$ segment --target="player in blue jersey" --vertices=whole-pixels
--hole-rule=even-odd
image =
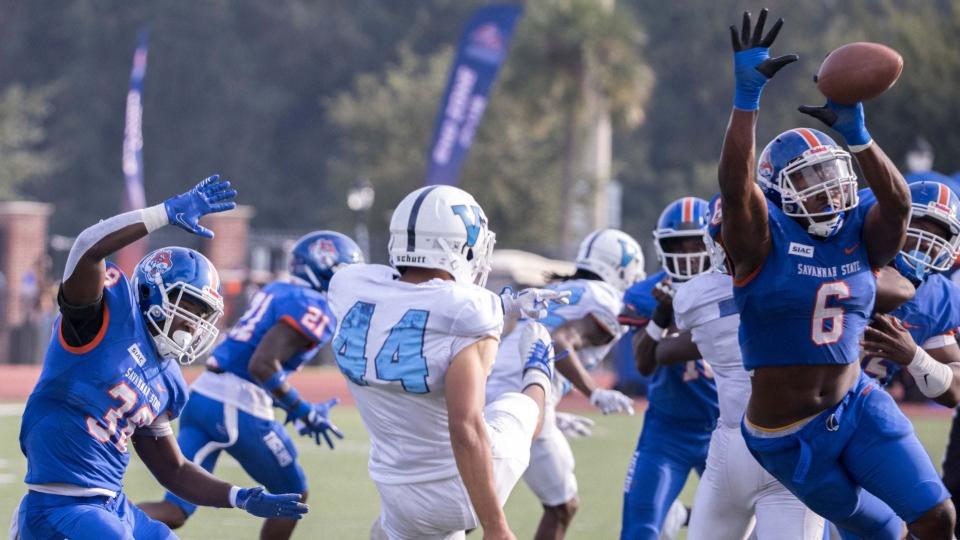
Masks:
[[[911,217],[905,245],[895,259],[893,266],[916,286],[916,292],[912,299],[891,312],[889,316],[878,316],[866,330],[863,348],[863,369],[885,385],[902,367],[906,367],[923,393],[944,406],[955,407],[960,399],[960,377],[953,376],[960,370],[960,351],[954,335],[960,324],[960,288],[941,274],[950,269],[960,250],[960,200],[946,185],[936,182],[921,182],[910,185],[911,199]],[[925,377],[926,369],[918,369],[928,361],[927,356],[952,370],[941,378]],[[861,204],[870,202],[872,195],[866,189]],[[940,381],[942,386],[930,387],[930,382]],[[944,369],[933,365],[933,369]]]
[[[949,496],[908,421],[890,396],[859,370],[859,343],[873,311],[876,282],[873,271],[886,265],[901,250],[910,213],[910,195],[903,177],[866,131],[862,104],[843,105],[828,101],[824,107],[800,107],[800,111],[821,120],[842,135],[851,149],[849,154],[824,133],[801,127],[779,134],[763,151],[754,170],[755,127],[762,88],[779,69],[798,58],[794,54],[771,59],[767,51],[782,26],[779,20],[765,37],[763,31],[767,11],[763,10],[753,32],[747,12],[741,29],[731,28],[735,60],[736,93],[718,170],[723,212],[722,243],[735,268],[735,298],[741,315],[740,344],[745,368],[752,371],[752,390],[742,429],[747,446],[760,464],[811,509],[849,532],[867,538],[900,538],[903,518],[913,536],[926,539],[951,538],[955,516]],[[858,206],[857,185],[851,154],[855,157],[877,201],[868,208]]]
[[[637,446],[630,463],[625,482],[621,534],[622,539],[658,539],[669,510],[682,489],[692,469],[703,473],[711,436],[719,414],[716,389],[709,365],[700,359],[658,367],[656,357],[658,344],[669,330],[675,331],[672,306],[673,289],[695,276],[712,269],[712,261],[705,242],[708,210],[708,203],[700,198],[684,197],[668,205],[660,215],[654,235],[661,271],[629,288],[624,297],[624,310],[620,321],[638,328],[633,337],[637,366],[642,375],[653,375],[649,390],[649,404]]]
[[[207,371],[192,384],[189,401],[181,417],[178,441],[185,456],[211,473],[222,451],[232,455],[251,476],[272,493],[299,493],[306,502],[307,486],[304,472],[297,460],[296,447],[281,423],[274,419],[274,403],[285,409],[287,421],[297,421],[302,434],[309,434],[333,447],[331,436],[343,437],[328,418],[329,409],[338,402],[335,398],[315,405],[302,398],[286,380],[289,374],[296,371],[332,338],[336,323],[327,304],[326,291],[334,272],[346,265],[364,261],[360,249],[349,237],[333,231],[317,231],[303,236],[293,246],[290,258],[290,280],[270,283],[254,296],[246,312],[207,361]],[[163,501],[138,504],[147,514],[175,529],[183,525],[197,507],[170,492]],[[283,518],[270,518],[264,521],[260,537],[264,539],[285,539],[291,536],[298,520]]]
[[[58,297],[61,314],[38,382],[28,400],[21,424],[20,446],[27,459],[27,494],[22,501],[15,525],[21,539],[175,539],[167,526],[151,519],[126,499],[121,484],[129,459],[129,441],[160,484],[198,505],[242,508],[255,515],[296,517],[307,511],[297,494],[269,495],[260,488],[242,489],[216,479],[184,458],[169,425],[186,403],[186,386],[177,363],[189,363],[209,350],[217,336],[216,323],[224,310],[216,270],[206,258],[191,249],[172,247],[153,251],[138,264],[132,285],[118,267],[104,262],[105,257],[169,223],[209,239],[214,234],[197,223],[202,215],[231,209],[236,192],[214,175],[189,191],[153,207],[116,216],[89,227],[79,235],[70,252]]]

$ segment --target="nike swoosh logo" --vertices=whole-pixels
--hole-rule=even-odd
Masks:
[[[928,374],[924,374],[924,384],[927,385],[927,382]]]
[[[860,244],[859,241],[858,243],[848,248],[843,248],[843,250],[846,255],[850,255],[859,248]]]
[[[191,229],[193,228],[189,223],[185,221],[183,213],[177,213],[175,217],[175,220],[182,225],[187,228]]]

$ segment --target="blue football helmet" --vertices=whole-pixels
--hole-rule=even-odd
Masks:
[[[328,289],[330,280],[335,272],[345,265],[364,262],[364,257],[358,245],[346,235],[332,231],[316,231],[307,234],[298,239],[292,247],[289,265],[289,272],[292,278],[301,284],[322,292]]]
[[[133,285],[139,308],[152,332],[154,343],[160,356],[167,359],[175,358],[182,364],[187,365],[208,352],[215,342],[219,332],[215,325],[223,313],[224,305],[220,290],[220,279],[212,263],[204,256],[195,250],[179,247],[165,247],[147,254],[138,264],[134,273]],[[179,329],[170,332],[177,317],[185,322],[190,331]],[[200,313],[196,313],[185,306],[183,300],[200,308]]]
[[[853,168],[850,154],[842,149],[832,138],[820,131],[808,128],[796,128],[782,133],[775,138],[765,147],[758,161],[757,180],[766,197],[787,215],[796,219],[805,225],[809,234],[821,237],[829,237],[838,232],[842,226],[845,213],[858,205],[857,178]]]
[[[709,252],[707,248],[707,234],[709,205],[705,200],[694,197],[684,197],[671,203],[662,211],[653,234],[656,251],[663,270],[675,281],[685,281],[700,273],[709,271],[712,266]],[[704,245],[702,251],[688,252],[668,251],[664,245],[664,240],[694,238],[703,241]]]
[[[931,272],[944,272],[951,268],[960,253],[960,220],[957,215],[960,211],[960,198],[944,184],[937,182],[925,181],[909,185],[912,200],[910,222],[907,229],[905,243],[895,260],[895,267],[905,276],[919,284]],[[917,220],[929,220],[943,226],[947,232],[947,236],[943,237],[916,226]]]

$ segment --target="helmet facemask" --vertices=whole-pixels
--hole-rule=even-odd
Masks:
[[[707,233],[701,229],[685,231],[659,232],[655,233],[655,245],[658,258],[664,271],[674,280],[680,282],[686,281],[697,275],[712,270],[712,264],[711,256],[707,243]],[[687,239],[697,239],[703,242],[703,249],[699,251],[681,251],[674,249]],[[664,243],[667,243],[670,250],[665,249]]]
[[[492,264],[493,252],[496,234],[486,229],[485,224],[472,247],[465,242],[460,243],[459,251],[444,238],[436,238],[435,241],[447,262],[442,269],[449,271],[457,283],[471,283],[481,287],[485,286]]]
[[[960,253],[960,221],[946,210],[932,209],[924,205],[912,204],[911,219],[906,232],[906,241],[895,261],[898,270],[912,280],[920,282],[931,272],[945,272],[951,268]]]
[[[223,313],[223,301],[217,292],[207,288],[201,289],[181,281],[175,282],[166,288],[158,277],[156,285],[160,290],[163,301],[160,305],[154,304],[148,309],[146,319],[152,330],[155,345],[160,356],[167,359],[176,358],[181,365],[188,365],[208,352],[214,344],[219,334],[216,324]],[[199,315],[187,307],[187,303],[204,308]],[[178,319],[184,323],[174,330],[175,323]],[[184,325],[188,330],[181,329]]]
[[[807,151],[798,159],[787,165],[779,174],[777,184],[781,199],[781,207],[785,215],[807,222],[807,232],[813,236],[828,237],[838,232],[843,222],[844,213],[855,208],[859,203],[857,188],[857,179],[853,169],[850,154],[838,148],[822,146]],[[809,208],[816,203],[819,208]]]

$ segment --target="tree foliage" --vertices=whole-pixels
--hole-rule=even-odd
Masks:
[[[0,24],[0,196],[20,195],[57,204],[51,230],[67,235],[120,208],[122,181],[120,158],[124,104],[136,31],[148,26],[152,37],[144,96],[144,159],[147,196],[153,203],[215,171],[230,177],[239,186],[241,202],[257,206],[256,227],[294,231],[323,227],[347,228],[354,218],[344,206],[345,192],[358,176],[368,176],[378,188],[371,232],[385,231],[390,211],[402,195],[422,183],[426,150],[453,48],[463,24],[482,0],[424,0],[416,2],[341,0],[110,2],[79,0],[60,6],[27,0],[6,0]],[[552,254],[575,194],[564,196],[561,179],[579,149],[566,144],[569,132],[581,136],[585,73],[599,74],[592,80],[608,98],[615,118],[614,173],[624,186],[624,227],[645,243],[660,208],[675,197],[691,194],[707,198],[716,191],[716,163],[731,104],[733,85],[727,26],[738,21],[742,10],[770,6],[772,15],[787,19],[773,52],[801,54],[801,61],[785,68],[765,90],[758,129],[760,143],[795,125],[821,127],[796,111],[797,105],[822,101],[811,79],[825,53],[843,43],[862,39],[887,43],[904,54],[905,72],[894,89],[866,106],[869,131],[898,163],[916,135],[923,135],[935,146],[937,170],[950,173],[960,168],[958,87],[960,66],[960,0],[812,0],[805,2],[738,0],[616,0],[612,15],[595,0],[540,0],[527,2],[509,57],[463,171],[462,186],[474,193],[490,214],[500,244]]]

